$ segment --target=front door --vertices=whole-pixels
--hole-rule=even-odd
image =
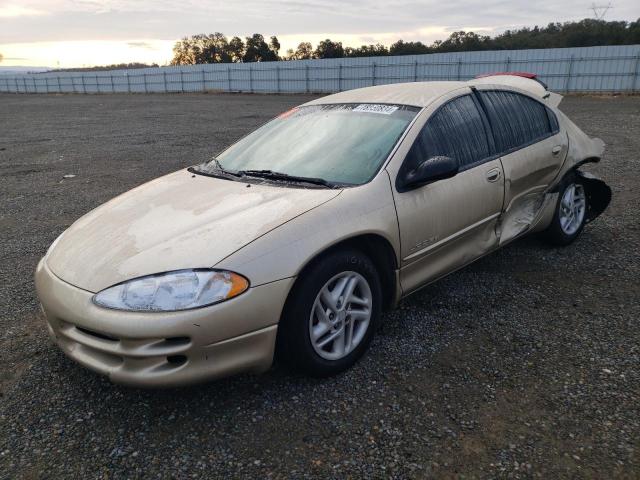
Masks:
[[[448,156],[457,160],[460,166],[460,172],[452,178],[438,181],[407,191],[400,191],[394,187],[394,196],[398,217],[401,242],[401,262],[400,279],[404,293],[408,293],[425,283],[449,272],[481,256],[498,245],[494,227],[502,209],[504,192],[504,174],[500,160],[492,157],[492,143],[486,119],[471,91],[464,88],[464,93],[448,99],[425,114],[429,117],[412,144],[403,162],[395,168],[391,164],[388,170],[392,179],[416,166],[421,160],[435,156]]]

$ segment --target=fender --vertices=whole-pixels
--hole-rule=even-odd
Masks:
[[[563,179],[572,172],[576,174],[584,184],[587,201],[588,209],[585,216],[585,222],[588,223],[592,221],[605,211],[609,204],[612,198],[612,192],[610,187],[602,180],[590,173],[579,170],[579,166],[588,163],[596,163],[600,159],[589,159],[581,161],[577,164],[564,175]],[[547,228],[551,222],[555,211],[559,192],[562,181],[559,181],[554,187],[547,191],[544,197],[544,202],[537,215],[536,219],[532,224],[530,232],[540,232]]]
[[[612,190],[604,181],[595,176],[590,173],[575,169],[576,175],[581,179],[584,184],[587,198],[588,209],[586,213],[586,222],[590,222],[596,218],[606,210],[612,198]]]

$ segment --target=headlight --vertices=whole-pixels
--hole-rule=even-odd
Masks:
[[[99,306],[112,309],[134,311],[174,311],[192,309],[206,306],[224,301],[239,295],[248,289],[249,283],[247,279],[240,275],[232,272],[207,269],[195,269],[174,271],[141,277],[112,286],[94,295],[93,302]]]

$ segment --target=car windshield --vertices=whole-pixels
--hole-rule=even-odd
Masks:
[[[359,185],[367,182],[373,178],[419,109],[407,106],[379,104],[333,104],[294,108],[282,114],[230,147],[213,160],[195,168],[203,173],[217,173],[222,169],[229,172],[268,177],[273,180],[286,180],[285,174],[301,182],[307,178],[334,184]]]

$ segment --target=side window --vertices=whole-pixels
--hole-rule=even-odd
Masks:
[[[492,128],[498,152],[503,152],[519,148],[549,135],[558,128],[553,128],[546,106],[524,95],[518,93],[505,91],[478,91],[486,109]],[[557,119],[554,118],[557,127]]]
[[[551,131],[555,133],[559,131],[559,124],[557,118],[555,114],[551,109],[547,108],[547,114],[549,119]]]
[[[480,113],[471,95],[466,95],[456,98],[445,104],[430,117],[412,147],[403,165],[403,170],[408,171],[416,167],[420,161],[436,156],[447,156],[458,160],[461,169],[490,156],[490,148],[484,124]]]

